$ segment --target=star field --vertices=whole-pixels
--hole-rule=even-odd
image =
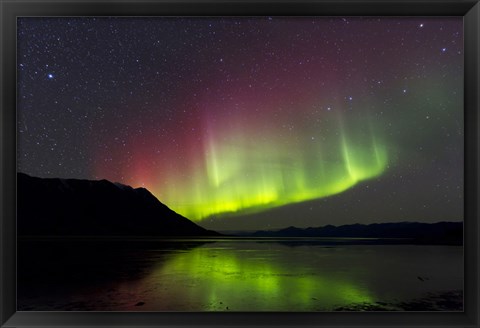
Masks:
[[[429,222],[463,220],[463,23],[461,18],[409,17],[383,18],[337,17],[232,17],[186,18],[18,18],[18,171],[41,177],[105,179],[148,189],[169,207],[209,228],[236,229],[398,221],[411,220]]]

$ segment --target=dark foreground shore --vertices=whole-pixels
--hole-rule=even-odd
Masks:
[[[249,239],[201,240],[71,240],[21,240],[18,246],[18,276],[17,305],[19,311],[142,311],[219,312],[223,311],[260,312],[270,311],[287,312],[363,311],[461,311],[463,283],[463,248],[458,246],[420,245],[351,245],[348,239],[325,244],[320,241],[287,241]]]
[[[355,303],[337,308],[333,311],[463,311],[463,291],[458,290],[441,293],[428,293],[425,297],[397,303],[393,302]]]
[[[463,311],[463,292],[459,290],[440,293],[428,293],[422,298],[413,299],[408,301],[396,302],[353,303],[349,305],[336,308],[332,310],[319,308],[317,312],[343,311],[348,312],[371,312],[380,311],[384,312],[393,311]],[[97,307],[98,304],[89,304],[89,302],[72,302],[64,304],[49,302],[39,308],[37,305],[33,306],[26,304],[19,303],[19,310],[24,311],[34,310],[61,311],[91,311],[93,307]],[[141,311],[145,302],[137,302],[132,310],[137,311]],[[236,311],[227,307],[220,307],[215,311]],[[204,309],[208,312],[211,312],[211,309]],[[313,303],[317,299],[312,299]]]

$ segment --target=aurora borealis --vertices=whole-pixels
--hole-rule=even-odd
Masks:
[[[210,228],[233,229],[380,222],[411,220],[430,222],[463,219],[463,24],[461,18],[409,17],[208,17],[160,18],[20,18],[18,34],[18,170],[35,176],[110,180],[150,190],[161,202],[190,219]]]
[[[327,127],[303,122],[294,124],[307,130],[307,135],[303,132],[285,135],[276,124],[270,123],[260,126],[253,126],[247,123],[240,127],[233,126],[224,131],[220,128],[213,131],[220,131],[221,137],[207,137],[205,145],[198,154],[193,156],[196,160],[172,175],[174,181],[163,186],[158,192],[165,201],[187,217],[197,220],[216,214],[259,211],[263,209],[327,196],[339,193],[353,186],[358,182],[381,174],[386,167],[387,157],[385,148],[377,142],[373,132],[353,134],[355,138],[351,137],[340,124],[329,123]],[[331,135],[322,131],[331,128]],[[192,173],[184,178],[182,172]],[[233,125],[239,124],[237,119]],[[180,205],[175,203],[181,199]],[[295,120],[289,120],[290,124]]]

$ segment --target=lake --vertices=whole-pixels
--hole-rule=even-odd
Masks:
[[[341,239],[177,239],[173,240],[137,239],[99,239],[72,238],[68,239],[21,239],[18,244],[18,311],[78,310],[83,311],[355,311],[395,311],[399,310],[416,311],[463,311],[463,247],[427,245],[379,245],[369,240]]]

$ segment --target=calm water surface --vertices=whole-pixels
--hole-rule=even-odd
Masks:
[[[84,310],[107,311],[329,311],[357,304],[373,304],[377,302],[395,304],[453,291],[463,292],[463,247],[453,246],[379,245],[351,245],[338,241],[326,241],[244,240],[227,239],[223,240],[171,240],[167,242],[152,240],[107,241],[91,240],[23,240],[18,243],[18,310]]]

